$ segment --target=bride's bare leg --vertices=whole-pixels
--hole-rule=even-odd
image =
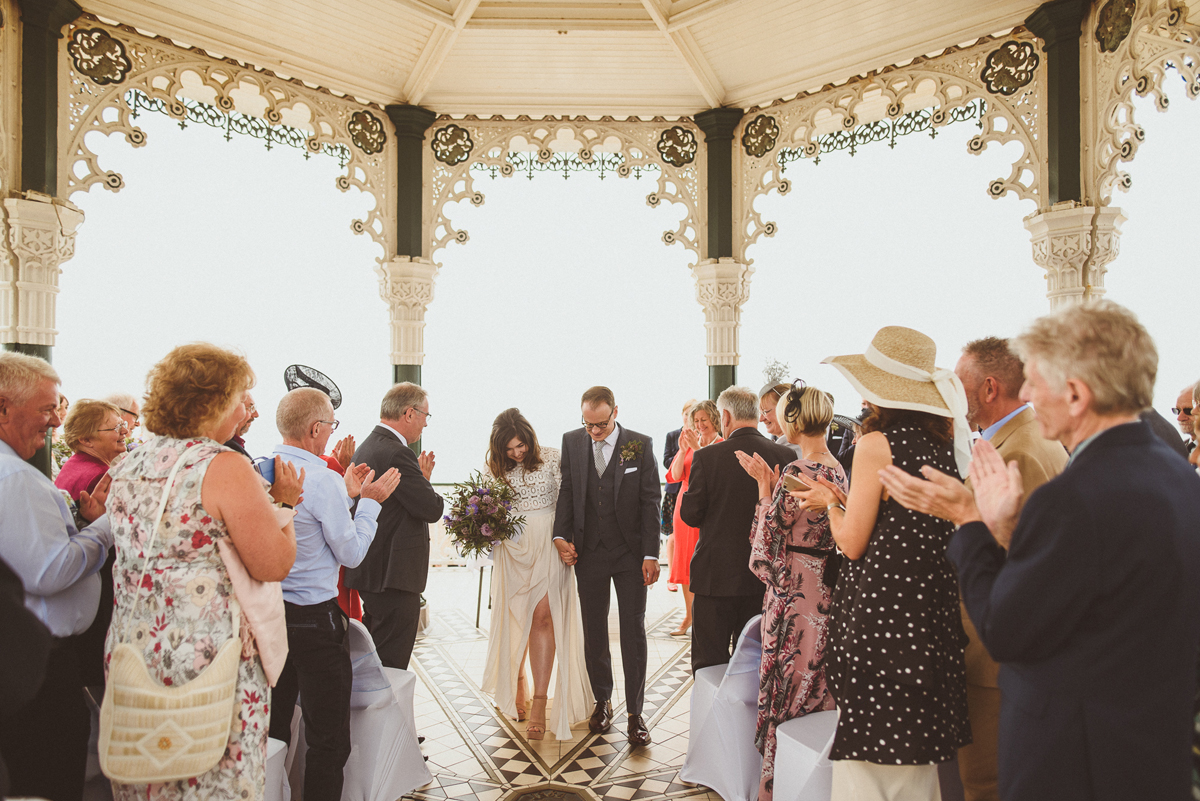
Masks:
[[[519,663],[515,704],[518,715],[518,721],[525,720],[528,708],[525,675],[524,669],[528,655],[529,647],[527,642],[526,648]]]
[[[528,648],[533,675],[534,691],[531,704],[527,732],[528,739],[539,740],[543,738],[546,728],[546,711],[547,693],[554,660],[555,648],[553,625],[548,598],[544,596],[535,608],[530,632]]]

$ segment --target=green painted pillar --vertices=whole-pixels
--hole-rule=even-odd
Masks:
[[[694,120],[704,133],[707,151],[707,234],[705,259],[729,258],[734,256],[733,245],[734,239],[733,194],[734,190],[733,163],[734,132],[744,115],[744,110],[735,108],[715,108],[695,115]],[[709,395],[714,401],[724,389],[736,383],[736,365],[708,365]]]
[[[400,365],[393,365],[393,382],[398,383],[409,382],[420,385],[421,381],[421,374],[422,370],[421,365],[410,365],[402,364]]]
[[[1090,10],[1091,0],[1054,0],[1039,7],[1025,22],[1026,27],[1044,41],[1047,64],[1047,128],[1048,184],[1044,206],[1049,207],[1059,202],[1072,200],[1083,203],[1082,182],[1080,64],[1082,25]]]

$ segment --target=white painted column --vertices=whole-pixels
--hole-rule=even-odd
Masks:
[[[398,255],[380,267],[380,293],[383,300],[388,303],[392,332],[392,347],[391,360],[393,365],[422,365],[424,357],[423,333],[425,326],[425,312],[434,295],[434,286],[438,266],[429,260]]]
[[[1033,259],[1045,271],[1051,311],[1103,296],[1105,292],[1104,279],[1108,265],[1119,255],[1120,226],[1126,219],[1119,208],[1108,206],[1084,206],[1071,201],[1056,204],[1050,210],[1025,217],[1024,223],[1031,236]]]
[[[739,342],[741,306],[748,300],[750,280],[754,269],[731,258],[701,260],[692,269],[696,284],[696,299],[704,309],[706,334],[706,358],[708,366],[727,365],[737,365],[740,359]]]
[[[26,192],[24,196],[3,199],[8,233],[6,245],[0,253],[0,344],[22,344],[54,346],[56,337],[56,299],[62,264],[73,257],[76,231],[85,218],[83,212],[72,203],[35,192]]]

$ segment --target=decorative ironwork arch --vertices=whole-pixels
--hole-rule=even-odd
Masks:
[[[663,232],[664,244],[680,243],[701,259],[705,182],[704,150],[698,147],[699,130],[690,120],[668,121],[659,117],[649,121],[575,118],[515,119],[493,118],[484,120],[470,115],[462,119],[441,118],[435,123],[424,163],[431,189],[426,220],[431,256],[452,242],[465,243],[469,238],[467,231],[455,228],[445,213],[447,204],[465,200],[479,207],[486,197],[474,187],[473,173],[487,171],[507,177],[520,173],[581,170],[615,172],[620,178],[651,170],[658,170],[657,188],[646,197],[647,206],[656,207],[663,201],[680,204],[687,212],[675,230]]]
[[[917,59],[903,67],[889,67],[838,86],[829,87],[747,113],[734,137],[746,146],[735,151],[735,169],[742,182],[735,212],[735,258],[750,265],[746,250],[763,235],[774,236],[777,224],[763,220],[754,203],[772,190],[785,195],[793,184],[782,173],[797,151],[811,159],[822,153],[822,138],[833,132],[848,134],[884,119],[896,121],[918,110],[929,110],[929,125],[934,131],[962,116],[961,110],[981,100],[985,102],[979,120],[980,132],[968,141],[968,152],[980,154],[992,143],[1019,142],[1023,150],[1008,176],[993,180],[986,191],[995,199],[1012,192],[1022,199],[1038,200],[1040,188],[1045,185],[1044,128],[1046,68],[1039,41],[1029,32],[1021,28],[1004,37],[987,37],[970,46],[950,49],[935,57]],[[779,131],[767,147],[756,131]]]
[[[1095,32],[1083,38],[1088,56],[1082,136],[1089,145],[1084,165],[1085,205],[1109,205],[1115,187],[1127,192],[1133,180],[1119,165],[1132,160],[1145,136],[1143,128],[1134,121],[1133,94],[1152,97],[1159,111],[1167,111],[1169,100],[1162,90],[1168,69],[1173,68],[1184,80],[1188,97],[1194,100],[1200,93],[1200,25],[1189,19],[1187,6],[1174,0],[1144,0],[1135,5],[1121,0],[1110,0],[1108,4],[1094,6],[1086,31]]]
[[[262,119],[273,132],[290,139],[303,130],[307,152],[348,155],[335,187],[344,192],[354,187],[374,198],[375,204],[363,219],[350,222],[355,234],[366,234],[381,247],[380,264],[395,254],[396,149],[383,110],[369,107],[229,59],[218,59],[196,48],[184,48],[164,38],[149,38],[126,26],[110,26],[86,15],[69,30],[60,54],[67,77],[68,95],[61,114],[60,196],[66,198],[100,184],[111,191],[119,191],[125,184],[119,172],[104,169],[87,143],[88,134],[121,135],[135,148],[146,144],[146,135],[135,123],[137,103],[143,100],[181,122],[196,116],[198,104],[206,112]],[[226,130],[240,132],[241,125],[229,125]],[[270,130],[260,138],[272,141]]]

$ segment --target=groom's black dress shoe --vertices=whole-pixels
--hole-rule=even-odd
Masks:
[[[651,736],[641,715],[630,715],[628,726],[628,742],[634,746],[645,746],[651,744]]]
[[[589,730],[593,733],[598,734],[606,732],[611,728],[613,713],[612,707],[610,701],[597,701],[594,711],[589,720]]]

